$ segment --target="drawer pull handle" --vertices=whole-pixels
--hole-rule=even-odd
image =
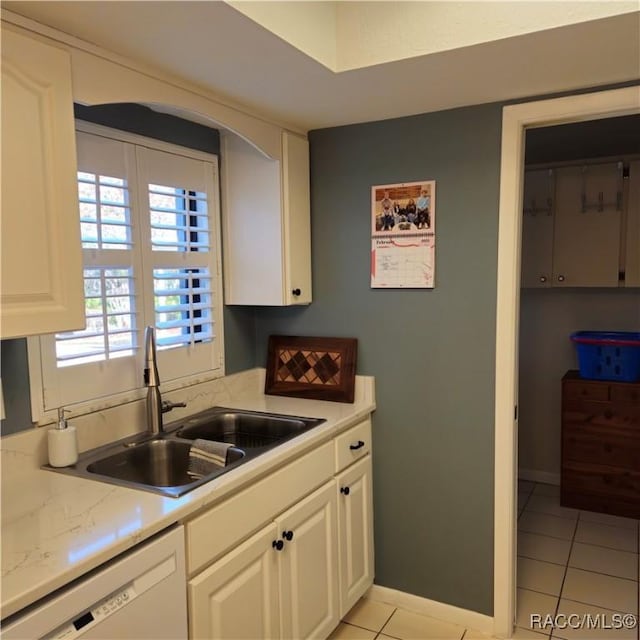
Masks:
[[[349,450],[356,450],[361,448],[365,446],[365,442],[360,440],[356,443],[358,444],[351,444],[349,448],[351,449]]]
[[[275,540],[272,542],[272,546],[275,550],[280,551],[282,550],[284,546],[284,542],[281,540]]]
[[[290,541],[293,539],[294,533],[293,531],[283,531],[282,536],[282,538],[288,540],[286,541]]]
[[[292,290],[292,294],[295,296],[300,296],[301,294],[301,290],[300,288],[296,288]]]
[[[340,492],[346,496],[348,496],[350,493],[350,488],[348,487],[341,487],[340,490]]]

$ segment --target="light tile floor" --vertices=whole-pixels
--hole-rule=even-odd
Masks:
[[[637,620],[639,609],[639,520],[567,508],[560,506],[559,487],[520,480],[519,484],[517,625],[524,630],[540,632],[553,639],[572,640],[600,640],[619,639],[639,640],[638,627],[622,628],[623,623]],[[535,614],[555,616],[560,628],[553,629],[549,625],[545,630],[530,617]],[[596,628],[572,628],[575,624],[584,619],[589,613]],[[631,614],[636,618],[625,618],[624,614]]]
[[[513,636],[514,640],[542,640],[546,637],[555,640],[640,640],[637,628],[617,628],[630,619],[623,616],[629,613],[637,619],[639,610],[639,524],[637,520],[561,507],[559,503],[559,487],[520,480],[519,485],[517,626]],[[359,601],[331,635],[330,640],[490,640],[490,635],[366,598]],[[531,619],[531,614],[538,614],[542,624],[546,615],[554,617],[562,628],[543,627]],[[578,620],[590,620],[595,628],[572,628]]]

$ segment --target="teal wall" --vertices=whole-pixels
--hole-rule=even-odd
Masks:
[[[270,333],[355,337],[359,340],[358,373],[376,376],[377,411],[374,415],[374,499],[377,584],[491,615],[493,608],[494,377],[495,320],[501,105],[488,105],[310,132],[312,236],[314,302],[308,307],[256,310],[258,365],[265,365],[267,337]],[[370,285],[370,189],[373,185],[436,179],[436,285],[434,290],[371,290]]]

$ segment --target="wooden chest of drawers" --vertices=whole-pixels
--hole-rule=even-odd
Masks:
[[[561,478],[561,504],[565,506],[636,518],[640,518],[640,383],[626,383],[586,380],[580,378],[577,371],[569,371],[562,379],[562,455]]]

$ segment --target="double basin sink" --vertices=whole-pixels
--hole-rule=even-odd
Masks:
[[[146,435],[131,438],[84,453],[74,466],[58,469],[46,468],[68,474],[150,491],[171,497],[178,497],[271,449],[323,423],[325,419],[297,417],[215,407],[166,426],[164,432],[155,436]],[[207,459],[204,475],[202,464],[194,465],[191,450],[195,439],[225,443],[226,455],[219,463]]]

